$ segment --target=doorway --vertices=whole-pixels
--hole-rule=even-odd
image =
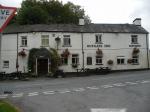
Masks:
[[[49,69],[48,65],[49,67],[48,60],[49,59],[37,59],[37,72],[39,76],[41,76],[47,74],[48,74],[48,67]]]

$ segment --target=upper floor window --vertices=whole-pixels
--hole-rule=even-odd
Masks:
[[[97,44],[102,43],[102,35],[100,34],[96,34],[95,37],[96,44],[97,43],[99,43]]]
[[[72,54],[72,64],[78,64],[79,62],[79,55],[77,54]]]
[[[136,35],[132,35],[131,38],[131,43],[134,44],[138,44],[138,36]]]
[[[100,56],[96,56],[96,65],[102,65],[102,57]]]
[[[71,42],[70,35],[64,35],[63,41],[63,45],[66,46],[71,46]]]
[[[10,61],[7,60],[3,61],[3,68],[9,68],[9,62]]]
[[[87,65],[92,65],[92,57],[87,57]]]
[[[42,35],[41,38],[41,45],[44,46],[49,46],[49,35]]]
[[[125,62],[125,61],[124,57],[117,57],[117,64],[121,65],[126,63]]]
[[[22,36],[21,39],[21,46],[27,46],[27,36]]]

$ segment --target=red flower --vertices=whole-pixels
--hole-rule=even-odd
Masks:
[[[20,56],[25,57],[26,55],[25,51],[24,50],[26,49],[24,49],[17,54]]]

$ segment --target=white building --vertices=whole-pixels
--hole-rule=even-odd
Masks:
[[[76,68],[90,68],[105,67],[109,67],[113,70],[120,70],[141,69],[145,69],[149,68],[148,36],[148,32],[141,26],[141,20],[142,19],[138,18],[133,21],[133,24],[92,24],[84,25],[83,20],[79,25],[67,24],[38,25],[8,26],[3,33],[2,39],[1,58],[1,70],[7,72],[5,73],[10,73],[16,71],[16,64],[18,59],[19,71],[26,72],[28,71],[28,66],[27,62],[28,58],[29,50],[33,48],[39,48],[44,47],[48,49],[53,48],[58,49],[59,54],[62,56],[63,65],[59,67],[65,71],[63,72],[76,72]],[[40,56],[35,59],[36,63],[35,64],[36,73],[40,72],[43,70],[47,73],[49,72],[49,68],[50,62],[48,58],[44,57],[44,54],[40,54]],[[25,57],[18,56],[18,52],[23,51],[28,55]],[[65,57],[61,53],[67,53],[68,50],[70,54]],[[60,37],[60,42],[56,41]]]

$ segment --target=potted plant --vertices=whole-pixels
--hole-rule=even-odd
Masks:
[[[107,63],[109,65],[113,65],[113,60],[108,60]]]
[[[18,53],[19,56],[26,57],[25,49],[24,49]]]
[[[96,52],[97,55],[99,56],[103,56],[103,54],[102,50],[98,48]]]
[[[131,64],[132,63],[132,59],[131,58],[127,60],[127,63]]]
[[[72,64],[73,69],[74,68],[77,68],[78,65],[76,64]]]
[[[62,52],[64,53],[60,54],[64,57],[67,57],[71,54],[70,53],[68,49],[64,49],[66,50]]]
[[[138,48],[134,48],[132,54],[134,55],[139,53],[140,51]]]

